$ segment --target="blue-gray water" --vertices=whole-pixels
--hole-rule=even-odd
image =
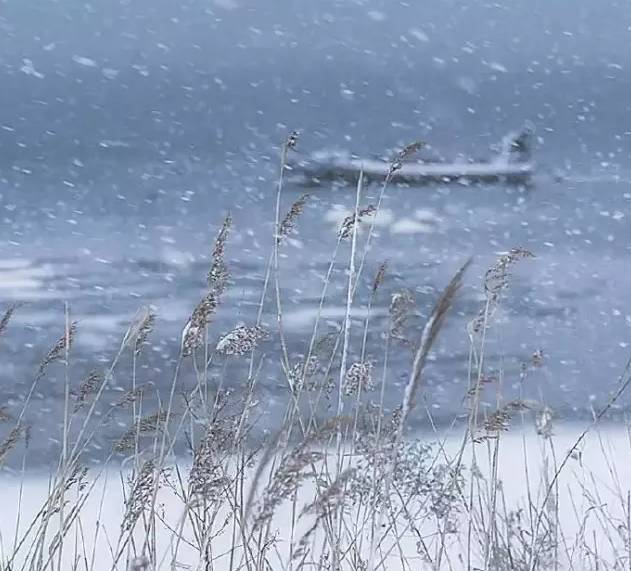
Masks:
[[[419,138],[429,141],[435,154],[484,156],[503,134],[529,120],[536,124],[538,175],[533,189],[458,186],[389,189],[367,268],[367,283],[380,261],[389,259],[390,272],[377,301],[375,330],[368,353],[378,366],[382,358],[380,336],[391,293],[403,287],[416,290],[420,322],[440,289],[469,255],[477,256],[465,288],[428,371],[424,401],[436,417],[446,421],[460,408],[466,385],[468,346],[465,325],[481,305],[481,277],[498,253],[522,245],[538,256],[517,268],[490,342],[491,366],[506,369],[505,386],[518,384],[520,363],[542,348],[546,365],[526,380],[525,394],[544,399],[565,418],[580,416],[605,401],[631,351],[630,250],[631,152],[629,118],[631,7],[628,3],[524,1],[492,4],[480,1],[403,2],[192,0],[174,3],[166,0],[102,2],[3,0],[0,11],[0,302],[26,301],[0,342],[1,399],[17,409],[42,356],[63,330],[64,301],[79,322],[75,374],[107,362],[139,304],[154,304],[159,317],[154,342],[139,376],[161,388],[167,386],[182,326],[201,294],[212,241],[226,212],[233,214],[235,231],[227,249],[234,282],[212,328],[215,336],[253,318],[271,242],[278,146],[290,128],[301,130],[301,152],[328,146],[375,154]],[[305,349],[310,320],[335,242],[335,223],[341,207],[352,207],[352,191],[317,189],[281,262],[287,326],[296,355]],[[41,431],[56,429],[50,413],[59,409],[63,388],[56,368],[39,388],[31,413]],[[259,388],[271,405],[284,397],[274,345],[270,345]],[[345,277],[339,270],[323,330],[339,323]],[[392,361],[392,403],[398,399],[410,358],[402,349]],[[284,199],[287,208],[303,189],[287,187]],[[126,368],[113,381],[122,390],[130,385]],[[560,183],[550,175],[558,170],[566,175]],[[374,201],[376,189],[371,187],[364,202]],[[352,351],[358,351],[359,333],[353,337]]]

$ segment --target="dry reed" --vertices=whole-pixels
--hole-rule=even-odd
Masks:
[[[316,338],[317,326],[305,350],[300,339],[284,339],[280,300],[275,300],[279,330],[270,332],[259,318],[253,326],[240,325],[223,336],[210,325],[230,281],[226,253],[232,220],[226,217],[214,243],[205,291],[182,332],[180,356],[175,367],[169,398],[165,403],[158,380],[143,378],[144,348],[155,326],[155,315],[145,306],[133,320],[110,367],[94,370],[71,386],[68,358],[78,328],[73,322],[45,356],[37,370],[36,382],[43,378],[52,364],[64,361],[74,408],[67,411],[61,440],[66,445],[46,499],[29,522],[18,521],[12,544],[3,542],[0,569],[62,569],[66,554],[90,571],[100,571],[82,518],[97,483],[118,458],[125,495],[118,542],[113,546],[98,522],[92,536],[108,546],[107,569],[157,570],[161,568],[238,569],[261,571],[272,569],[356,570],[485,568],[491,571],[560,569],[562,556],[582,558],[573,568],[624,569],[631,560],[631,496],[611,469],[619,512],[614,516],[583,479],[581,493],[588,510],[577,515],[582,525],[570,544],[559,524],[559,478],[568,463],[580,457],[580,444],[608,411],[617,406],[631,383],[631,361],[609,400],[564,456],[556,453],[552,410],[544,403],[503,395],[502,373],[485,365],[485,337],[492,314],[503,301],[514,264],[533,255],[520,247],[507,252],[484,277],[485,308],[472,313],[474,333],[468,372],[471,382],[461,396],[470,406],[465,412],[463,446],[453,454],[438,436],[415,438],[407,433],[413,415],[433,417],[417,403],[426,383],[426,364],[461,290],[469,262],[462,266],[439,296],[414,344],[409,317],[414,312],[415,298],[406,290],[391,295],[387,324],[366,318],[361,336],[350,329],[351,311],[357,303],[380,304],[388,265],[380,264],[372,280],[361,280],[365,258],[356,266],[359,227],[364,217],[377,215],[379,206],[360,209],[360,181],[355,211],[340,227],[337,240],[352,239],[345,320],[331,324],[332,333]],[[500,440],[524,418],[532,416],[543,459],[543,491],[534,496],[528,474],[523,478],[529,498],[525,508],[507,507],[497,466]],[[24,415],[0,406],[0,422],[16,420],[0,444],[0,467],[29,435]],[[281,221],[277,207],[272,261],[278,281],[278,247],[295,229],[308,197],[298,198]],[[132,360],[130,388],[103,415],[101,397],[112,378],[128,378],[116,368],[123,357]],[[115,420],[123,428],[114,439],[103,467],[87,469],[84,456]],[[390,340],[404,340],[402,361],[413,358],[401,391],[389,362]],[[616,557],[610,565],[587,535],[588,517],[595,517]],[[260,375],[277,386],[280,373],[289,381],[282,413],[273,410],[268,386],[258,381]],[[262,342],[270,338],[284,347],[275,372],[263,370]],[[536,350],[522,366],[518,384],[522,390],[529,376],[546,369],[543,350]],[[389,177],[424,146],[420,142],[405,147],[392,162]],[[293,131],[285,141],[277,201],[280,206],[283,171],[287,152],[295,150],[299,135]],[[386,340],[381,356],[376,348],[367,349],[368,330]],[[251,367],[240,379],[242,359],[211,359],[212,352],[229,357],[250,356]],[[494,406],[480,408],[484,387],[496,389]],[[273,416],[277,435],[257,431],[257,423]],[[10,306],[0,321],[0,334],[5,333],[16,306]],[[148,385],[155,388],[158,405],[147,406]],[[177,514],[168,513],[166,494],[180,506]],[[386,406],[385,394],[398,398],[395,408]],[[340,400],[336,409],[328,394],[337,389]],[[169,535],[166,545],[158,545],[159,529]],[[191,458],[172,461],[184,448]],[[465,447],[470,445],[471,464],[465,463]],[[181,395],[185,410],[176,410],[177,396]],[[104,488],[99,510],[108,501]],[[480,459],[486,451],[488,468]]]

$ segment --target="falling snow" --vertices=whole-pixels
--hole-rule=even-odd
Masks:
[[[83,56],[78,55],[74,55],[72,59],[76,63],[82,66],[89,67],[96,67],[97,65],[96,61],[90,58]]]

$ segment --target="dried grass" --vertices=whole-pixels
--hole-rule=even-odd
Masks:
[[[358,184],[355,212],[342,223],[336,242],[352,238],[345,322],[333,324],[331,333],[317,339],[317,323],[306,347],[302,338],[291,339],[291,355],[282,328],[278,248],[298,223],[308,197],[298,198],[281,221],[279,213],[285,156],[297,146],[298,134],[292,131],[284,143],[273,246],[264,291],[275,263],[277,332],[263,326],[260,317],[253,326],[241,325],[222,336],[211,323],[230,281],[226,254],[232,220],[226,217],[215,240],[206,288],[184,328],[168,400],[143,365],[148,356],[142,352],[156,324],[154,315],[146,306],[135,315],[111,364],[73,382],[70,364],[66,362],[66,389],[73,405],[63,420],[63,452],[51,481],[49,495],[29,522],[18,521],[13,542],[3,540],[0,569],[121,569],[148,570],[185,568],[266,571],[270,569],[347,571],[387,569],[440,569],[537,570],[560,568],[564,557],[575,557],[573,568],[624,569],[631,560],[631,492],[611,473],[621,512],[614,517],[582,479],[582,496],[588,511],[576,511],[582,527],[569,541],[560,527],[559,477],[569,463],[580,456],[580,445],[608,411],[617,406],[631,383],[631,360],[608,401],[564,456],[556,453],[552,410],[544,403],[503,395],[502,372],[488,366],[485,342],[492,315],[507,295],[513,265],[533,254],[520,248],[509,251],[484,275],[485,308],[468,316],[473,319],[472,356],[468,369],[471,382],[461,395],[468,407],[454,423],[466,433],[461,447],[450,451],[438,434],[416,438],[407,433],[413,415],[433,417],[417,405],[426,386],[426,365],[460,293],[469,262],[463,264],[442,292],[420,331],[414,332],[409,319],[415,308],[414,296],[406,290],[391,295],[387,324],[369,319],[373,304],[383,303],[387,264],[379,264],[372,280],[362,280],[367,256],[355,265],[361,245],[357,232],[363,217],[376,215],[380,207],[359,208],[362,186]],[[501,439],[529,418],[534,424],[542,453],[542,483],[535,494],[529,472],[523,476],[528,502],[524,508],[506,505],[498,469]],[[35,387],[54,363],[66,361],[78,329],[70,323],[41,362],[21,412],[0,406],[0,422],[10,423],[0,444],[0,467],[17,457],[22,439],[26,442],[25,463],[30,435],[24,418]],[[117,539],[100,528],[86,530],[83,515],[100,477],[119,469],[125,496]],[[390,340],[405,341],[395,347],[411,362],[404,387],[400,388],[389,365]],[[96,465],[88,471],[84,456],[102,434],[113,432],[103,468]],[[590,515],[595,513],[615,557],[597,553],[586,531]],[[131,360],[131,379],[120,399],[110,406],[102,401],[112,378],[122,383],[130,376],[119,369],[122,358]],[[544,352],[536,349],[522,366],[517,379],[521,387],[545,368]],[[281,413],[270,407],[268,384],[259,382],[259,374],[277,388],[280,374],[288,381]],[[269,339],[283,348],[275,372],[263,371],[262,342]],[[397,154],[380,195],[379,206],[390,176],[424,146],[415,142]],[[360,335],[351,330],[351,309],[361,303],[369,310]],[[224,377],[230,366],[244,363],[233,357],[250,356],[250,370],[240,379]],[[107,544],[110,560],[100,562],[90,553],[92,542]],[[482,410],[480,397],[487,386],[496,389],[495,404]],[[10,306],[0,321],[0,334],[11,334],[8,325],[16,306]],[[274,438],[258,426],[271,415],[277,433]],[[368,332],[386,340],[384,344],[367,350]],[[395,409],[386,408],[385,394],[399,399]],[[163,500],[166,493],[179,508],[175,515]],[[148,404],[149,386],[155,387],[158,403]],[[156,539],[162,530],[170,537],[165,546]],[[334,278],[332,260],[324,291]],[[335,390],[340,399],[336,408],[331,395]],[[364,242],[368,252],[373,227]],[[231,357],[213,360],[209,353]],[[267,299],[263,291],[260,314]]]
[[[5,311],[3,315],[0,319],[0,335],[7,329],[10,322],[15,312],[21,305],[16,303],[9,306]]]

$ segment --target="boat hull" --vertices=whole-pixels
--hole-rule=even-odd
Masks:
[[[534,172],[534,166],[530,163],[501,163],[476,163],[448,164],[420,163],[404,164],[390,175],[392,182],[416,184],[446,184],[451,182],[525,185],[529,183]],[[384,180],[389,173],[390,165],[381,161],[370,160],[366,161],[351,160],[316,164],[303,163],[291,167],[296,180],[308,186],[315,186],[327,182],[337,181],[356,182],[359,172],[363,171],[365,180]]]

